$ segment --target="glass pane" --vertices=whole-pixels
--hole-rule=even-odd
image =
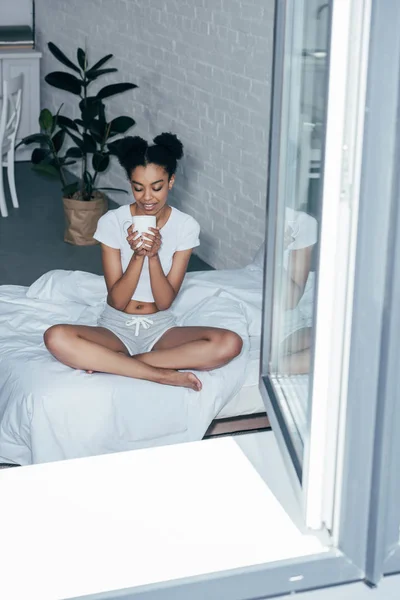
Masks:
[[[287,4],[280,142],[278,197],[273,291],[272,333],[268,374],[295,445],[298,458],[302,463],[302,452],[308,419],[314,332],[314,302],[317,260],[318,225],[321,199],[326,110],[327,104],[327,51],[329,40],[330,5],[318,2],[291,0]]]

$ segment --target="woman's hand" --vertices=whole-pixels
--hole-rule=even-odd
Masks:
[[[162,240],[160,232],[158,228],[154,228],[150,227],[148,232],[143,233],[143,242],[144,242],[143,246],[145,249],[145,254],[148,258],[152,258],[156,256],[160,249]]]
[[[135,255],[140,256],[146,256],[146,252],[144,242],[142,236],[138,235],[138,231],[134,230],[132,225],[127,230],[128,234],[127,238],[126,238],[129,244],[131,249]]]

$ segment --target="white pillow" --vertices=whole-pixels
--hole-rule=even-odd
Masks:
[[[200,272],[193,272],[187,273],[179,294],[172,306],[172,310],[179,319],[197,307],[205,298],[228,298],[232,301],[240,304],[242,310],[246,316],[249,336],[259,336],[261,331],[262,303],[262,271],[256,271],[251,272],[246,268],[240,269],[230,269]]]
[[[221,290],[215,295],[224,298],[229,298],[239,304],[246,317],[249,336],[254,337],[261,336],[262,328],[262,312],[259,300],[258,295],[254,296],[253,302],[249,302],[248,294],[245,299],[239,294],[225,290]]]
[[[211,296],[212,297],[203,298],[199,303],[177,320],[178,326],[194,326],[215,327],[224,328],[236,332],[246,342],[248,338],[248,325],[246,315],[241,304],[231,297]]]
[[[88,272],[60,270],[55,270],[47,272],[43,275],[32,284],[27,291],[26,296],[34,299],[50,301],[56,303],[74,302],[86,305],[95,306],[106,301],[107,291],[105,281],[103,276],[99,276]]]
[[[257,252],[252,261],[247,267],[250,270],[258,270],[263,271],[264,269],[265,247],[265,242],[263,242],[261,246],[259,248]]]

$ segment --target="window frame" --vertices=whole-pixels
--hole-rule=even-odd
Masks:
[[[264,294],[261,342],[261,349],[266,347],[265,340],[269,340],[268,350],[271,354],[272,335],[273,331],[272,322],[274,299],[275,267],[275,249],[279,233],[276,226],[278,219],[278,204],[277,199],[280,183],[281,126],[282,114],[284,109],[283,102],[283,80],[285,53],[284,43],[286,34],[287,19],[286,8],[286,0],[275,0],[274,44],[272,76],[272,92],[269,149],[268,147],[269,167],[266,216],[264,268],[263,286]],[[281,431],[282,437],[278,436],[277,441],[286,466],[291,476],[292,483],[299,501],[301,497],[301,464],[298,457],[297,445],[301,444],[301,439],[293,439],[297,428],[289,411],[283,416],[279,408],[278,402],[269,378],[263,377],[262,370],[263,357],[261,354],[260,381],[260,392],[268,409],[268,416],[273,429]],[[270,310],[264,310],[267,305]]]
[[[400,256],[400,170],[396,173],[393,166],[393,182],[391,211],[389,216],[390,224],[387,246],[387,261],[388,267],[382,329],[380,378],[378,386],[381,393],[377,408],[379,424],[376,433],[379,451],[375,457],[372,479],[371,500],[374,509],[371,515],[370,536],[374,542],[367,555],[367,578],[376,585],[383,575],[391,575],[400,573],[400,437],[400,405],[398,398],[400,387],[400,337],[398,333],[400,329],[400,260],[395,258]],[[400,78],[397,84],[397,124],[396,137],[393,142],[394,150],[394,165],[398,165],[400,160]]]
[[[335,54],[328,59],[327,101],[328,109],[325,126],[325,142],[321,157],[322,165],[320,195],[324,204],[320,206],[318,254],[320,267],[316,273],[316,280],[314,344],[311,350],[313,367],[310,374],[309,395],[313,400],[308,416],[309,430],[302,441],[298,435],[297,428],[289,409],[279,400],[280,392],[275,389],[269,376],[263,369],[269,358],[273,336],[272,318],[276,311],[274,294],[275,272],[282,269],[280,254],[275,251],[281,246],[282,233],[275,224],[282,221],[283,203],[278,201],[282,191],[282,157],[285,146],[285,119],[287,98],[292,92],[282,93],[288,67],[285,40],[292,23],[293,2],[276,3],[276,35],[269,157],[270,161],[270,175],[268,185],[266,243],[264,288],[265,298],[264,303],[260,390],[273,428],[279,432],[277,438],[295,489],[306,516],[306,524],[315,529],[331,525],[333,502],[326,502],[326,495],[334,493],[336,459],[327,460],[328,452],[332,454],[338,442],[327,426],[328,418],[338,423],[338,401],[341,382],[341,357],[331,358],[333,347],[341,348],[350,327],[341,323],[340,316],[351,322],[352,282],[356,241],[350,239],[350,231],[357,233],[358,189],[354,190],[360,178],[362,145],[357,139],[364,129],[363,115],[359,118],[360,107],[364,108],[368,56],[371,3],[367,0],[330,3],[330,31],[328,40]],[[342,331],[333,335],[326,323],[341,327]],[[332,271],[344,274],[345,282],[331,276]],[[344,241],[349,247],[349,252],[340,251],[338,244]],[[351,18],[361,22],[358,29],[350,28]],[[339,214],[345,222],[345,232],[339,231]],[[345,396],[347,371],[344,367],[343,397]],[[330,379],[336,375],[334,390]],[[298,456],[300,448],[304,449],[302,459]],[[321,446],[327,438],[326,448]],[[349,299],[345,298],[349,287]],[[345,262],[350,257],[350,266]],[[268,353],[267,361],[263,356]]]
[[[350,359],[348,394],[349,400],[346,415],[345,465],[341,495],[338,543],[342,551],[366,571],[366,580],[376,586],[385,571],[382,533],[387,520],[389,507],[384,501],[391,472],[386,452],[387,447],[400,448],[393,428],[390,436],[388,430],[396,404],[396,383],[394,375],[387,379],[383,394],[381,387],[390,370],[398,369],[399,344],[394,335],[389,336],[389,324],[399,323],[399,309],[393,311],[390,294],[399,294],[398,281],[400,262],[389,246],[393,240],[399,240],[400,224],[394,217],[398,198],[396,164],[400,139],[398,127],[399,91],[400,44],[393,33],[400,24],[400,6],[387,0],[379,3],[374,0],[372,7],[370,54],[366,108],[368,113],[365,129],[360,205]],[[384,61],[388,51],[393,59],[389,65]],[[382,249],[382,240],[386,241],[386,248]],[[382,98],[386,107],[382,111]]]
[[[400,7],[387,0],[380,2],[372,0],[371,29],[366,105],[368,118],[365,122],[361,182],[361,201],[359,208],[348,387],[348,397],[351,401],[346,408],[346,439],[343,454],[344,471],[340,492],[340,517],[337,513],[334,540],[346,558],[364,574],[362,578],[375,585],[384,574],[400,572],[400,544],[388,548],[388,532],[382,533],[388,518],[391,536],[399,531],[400,516],[395,509],[400,500],[400,482],[389,504],[386,487],[381,488],[378,497],[373,487],[374,481],[387,486],[392,478],[394,460],[400,455],[400,439],[387,433],[393,424],[396,392],[399,388],[398,366],[400,355],[400,342],[392,332],[399,331],[400,315],[393,312],[393,307],[399,307],[400,283],[400,262],[390,250],[389,241],[396,240],[396,249],[400,247],[400,217],[396,220],[394,211],[398,200],[398,185],[392,186],[396,162],[399,156],[400,132],[392,125],[399,122],[399,96],[400,48],[394,32],[400,24]],[[270,190],[277,190],[277,165],[279,154],[279,106],[281,90],[277,89],[274,95],[273,107],[276,121],[272,122],[270,152]],[[266,244],[264,287],[266,291],[266,304],[271,306],[272,298],[274,233]],[[266,222],[276,222],[276,198],[270,193]],[[270,312],[264,311],[264,336],[271,335]],[[288,467],[293,471],[291,450],[280,443]],[[263,377],[259,387],[264,397],[269,395],[268,381]],[[283,422],[279,414],[271,414],[272,427],[279,428]],[[285,23],[278,15],[276,31],[279,36]],[[378,387],[386,380],[384,404]],[[277,52],[276,70],[282,67],[283,56]],[[400,431],[400,408],[396,412],[396,431]],[[391,471],[387,459],[387,447],[393,457]],[[388,285],[394,298],[388,305]],[[386,251],[382,251],[382,239],[387,242]],[[389,65],[384,59],[389,55],[392,59]],[[283,431],[283,441],[289,433]],[[382,98],[386,104],[382,111]],[[371,281],[375,292],[371,294]]]
[[[399,196],[400,180],[394,168],[400,155],[400,132],[393,127],[399,114],[400,41],[396,40],[400,24],[400,6],[390,0],[372,0],[371,34],[366,106],[368,115],[365,125],[361,188],[362,201],[359,210],[348,393],[345,418],[346,434],[343,452],[344,469],[340,491],[340,511],[334,519],[335,548],[322,555],[209,574],[200,577],[169,581],[154,585],[84,596],[95,600],[141,598],[148,600],[204,600],[267,598],[285,594],[358,581],[376,584],[384,573],[398,572],[400,568],[400,546],[388,548],[394,529],[399,528],[400,516],[395,509],[400,499],[400,481],[396,481],[396,492],[390,502],[386,494],[393,484],[391,476],[400,452],[400,410],[396,402],[396,392],[399,387],[400,338],[395,335],[400,326],[400,257],[400,253],[390,253],[390,242],[400,251],[400,211],[396,206]],[[275,189],[278,143],[276,121],[272,127],[270,147],[270,188]],[[283,57],[278,48],[275,54],[273,108],[275,119],[280,109],[280,89],[276,84]],[[284,28],[284,10],[287,0],[276,0],[275,35],[280,36]],[[271,286],[273,274],[268,267],[263,279],[267,302],[271,302]],[[276,223],[276,208],[273,201],[268,201],[267,222]],[[269,314],[264,314],[265,329],[262,337],[270,335]],[[289,451],[281,444],[286,463],[293,469]],[[268,241],[266,266],[269,264],[272,239]],[[280,426],[276,417],[272,416],[273,426]],[[265,394],[265,382],[260,380],[260,388]],[[386,251],[382,252],[382,238],[386,243]],[[389,51],[392,61],[385,60]],[[382,111],[382,97],[386,105]],[[371,294],[371,280],[375,284]],[[388,451],[393,461],[387,460]]]

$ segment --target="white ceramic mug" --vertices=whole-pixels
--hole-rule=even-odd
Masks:
[[[146,238],[145,233],[149,233],[153,237],[153,233],[148,229],[151,227],[156,229],[156,217],[149,215],[136,215],[132,217],[132,222],[133,230],[138,232],[139,236],[143,236],[144,241]],[[141,244],[137,247],[139,247],[143,244]]]

